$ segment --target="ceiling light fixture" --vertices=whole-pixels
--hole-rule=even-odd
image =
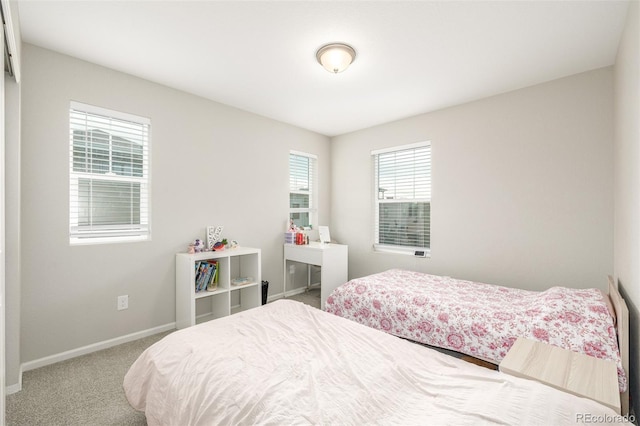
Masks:
[[[332,43],[323,46],[317,51],[316,56],[318,62],[328,71],[334,73],[339,73],[345,70],[354,60],[356,56],[356,52],[351,46],[341,43]]]

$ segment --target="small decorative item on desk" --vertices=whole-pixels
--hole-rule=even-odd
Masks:
[[[295,242],[295,232],[289,232],[289,231],[284,233],[284,240],[285,244],[294,244]]]
[[[239,286],[249,284],[253,282],[253,278],[251,277],[236,277],[238,278],[234,278],[231,280],[231,284],[235,286]]]
[[[285,239],[284,240],[285,244],[297,244],[296,237],[296,233],[298,232],[298,228],[297,227],[292,219],[290,219],[288,223],[288,226],[286,231],[284,235]]]

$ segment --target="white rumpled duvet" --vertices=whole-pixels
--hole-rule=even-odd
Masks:
[[[615,412],[591,400],[577,397],[529,380],[521,379],[475,365],[294,301],[283,300],[172,333],[146,350],[135,362],[125,376],[124,387],[127,399],[134,408],[145,412],[149,425],[236,425],[268,424],[275,425],[326,424],[353,425],[376,424],[416,425],[435,424],[478,424],[543,425],[617,422],[621,419]]]

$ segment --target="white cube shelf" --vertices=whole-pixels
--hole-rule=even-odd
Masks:
[[[196,324],[196,301],[203,299],[210,302],[211,308],[210,314],[206,316],[208,320],[223,317],[241,311],[261,306],[261,250],[256,248],[236,247],[236,248],[212,252],[203,252],[194,254],[180,253],[176,254],[176,329],[185,328]],[[195,266],[198,261],[216,260],[218,264],[218,285],[215,291],[195,291],[195,281],[196,275]],[[251,277],[250,282],[239,285],[232,284],[234,279]],[[232,306],[232,300],[239,302]]]

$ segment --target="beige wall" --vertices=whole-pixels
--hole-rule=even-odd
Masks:
[[[627,21],[618,53],[614,70],[615,94],[614,192],[615,196],[614,267],[615,277],[626,300],[630,311],[630,389],[633,402],[640,398],[640,373],[637,368],[640,364],[640,232],[640,25],[640,7],[638,1],[631,1]],[[636,412],[640,408],[636,402]]]
[[[337,137],[332,140],[332,236],[349,245],[349,277],[356,277],[394,267],[403,267],[436,274],[540,291],[554,285],[604,288],[613,268],[613,161],[612,157],[613,113],[612,68],[604,68],[443,110],[417,116]],[[373,252],[373,215],[371,150],[428,140],[432,142],[432,253],[430,259]]]
[[[23,363],[132,333],[171,323],[175,320],[174,271],[175,253],[186,250],[188,243],[197,237],[204,238],[206,225],[224,225],[224,237],[262,249],[263,278],[271,282],[270,295],[282,292],[282,236],[288,215],[288,154],[290,149],[317,154],[319,161],[321,222],[329,222],[330,143],[327,137],[232,108],[30,45],[24,45],[22,52],[22,295],[21,330]],[[151,163],[152,242],[70,247],[68,240],[68,108],[72,100],[148,117],[152,120]],[[116,311],[116,297],[129,294],[129,310]]]

